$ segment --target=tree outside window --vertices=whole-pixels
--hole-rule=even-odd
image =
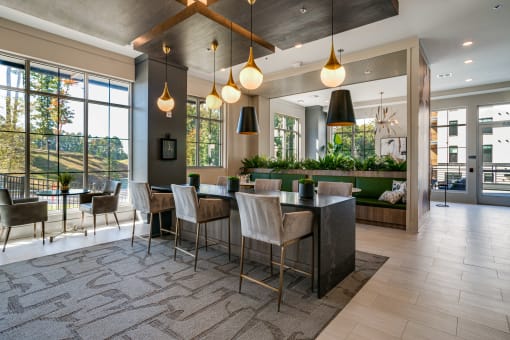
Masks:
[[[273,141],[274,149],[274,156],[278,159],[296,160],[299,159],[300,133],[300,128],[299,119],[297,118],[277,113],[275,113],[273,122],[274,126],[274,137]]]

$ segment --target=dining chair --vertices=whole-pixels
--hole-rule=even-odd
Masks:
[[[299,180],[293,180],[292,183],[292,192],[298,192],[299,190]]]
[[[159,224],[161,232],[166,232],[175,233],[169,229],[163,228],[162,221],[162,212],[169,211],[175,208],[174,199],[174,195],[171,193],[157,193],[152,191],[148,183],[144,182],[131,182],[130,187],[131,203],[134,208],[132,235],[131,244],[133,246],[135,234],[135,230],[136,214],[137,210],[145,214],[150,214],[149,219],[149,235],[145,237],[141,236],[139,237],[143,239],[148,238],[148,254],[150,254],[151,241],[152,237],[152,227],[153,215],[157,213],[159,216]]]
[[[228,178],[228,176],[219,176],[217,177],[217,181],[216,185],[223,186],[227,186]]]
[[[255,182],[254,186],[254,190],[257,194],[257,192],[272,191],[279,191],[281,190],[282,180],[280,179],[256,179]]]
[[[331,195],[344,196],[348,197],[352,196],[352,192],[353,184],[345,182],[338,182],[318,181],[317,194],[321,195]]]
[[[241,240],[240,271],[239,292],[241,292],[242,280],[246,279],[270,289],[278,293],[278,311],[280,311],[280,307],[282,296],[284,269],[288,268],[300,273],[311,277],[312,290],[313,292],[314,274],[314,250],[313,227],[313,213],[309,211],[301,211],[282,214],[279,196],[263,195],[236,192],[236,198],[239,209],[242,239]],[[270,251],[269,262],[272,276],[273,264],[277,264],[280,268],[278,289],[262,281],[256,279],[243,273],[245,240],[248,238],[268,243],[270,247]],[[308,237],[312,238],[312,246],[311,271],[308,273],[285,265],[285,253],[288,246]],[[272,245],[281,247],[280,263],[272,261]]]
[[[119,230],[120,230],[120,226],[116,212],[118,210],[119,196],[121,188],[121,182],[109,180],[105,182],[102,192],[96,193],[87,193],[79,195],[79,209],[81,212],[81,228],[83,228],[84,214],[87,213],[93,215],[93,221],[94,235],[96,235],[96,214],[104,214],[105,216],[106,225],[108,225],[108,213],[113,213]],[[85,227],[84,234],[87,235],[87,230]]]
[[[212,198],[204,198],[198,199],[195,187],[191,186],[172,184],[172,191],[174,195],[177,221],[176,226],[174,254],[174,260],[176,260],[178,250],[190,256],[194,257],[194,270],[196,271],[197,266],[200,232],[200,225],[204,224],[205,247],[207,251],[208,244],[207,233],[207,223],[210,222],[223,219],[228,219],[228,246],[229,262],[231,257],[230,222],[230,204],[227,200]],[[194,254],[189,250],[179,247],[178,243],[182,227],[182,221],[186,221],[194,224],[196,236],[195,243]]]
[[[21,226],[34,223],[34,237],[36,232],[36,222],[42,222],[42,232],[43,246],[45,243],[45,221],[47,221],[48,217],[47,201],[40,201],[36,198],[17,199],[13,200],[10,195],[8,189],[0,189],[0,225],[2,228],[2,235],[4,228],[7,228],[7,232],[5,238],[2,252],[5,252],[6,245],[9,238],[12,227]]]

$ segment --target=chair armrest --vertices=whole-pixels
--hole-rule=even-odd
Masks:
[[[87,203],[91,203],[94,196],[95,197],[99,196],[103,196],[106,194],[100,193],[85,193],[79,195],[79,202],[80,204]]]
[[[175,208],[174,198],[172,193],[152,193],[151,195],[150,206],[150,211],[153,213],[161,212],[163,211],[170,210]]]
[[[93,215],[94,214],[111,213],[116,211],[118,207],[118,196],[102,195],[96,195],[91,198],[92,199],[91,206]]]
[[[11,205],[0,205],[0,224],[7,226],[13,226],[39,222],[47,221],[48,216],[47,209],[48,201],[39,201],[37,202],[22,203]]]
[[[36,202],[38,201],[38,197],[31,197],[29,198],[14,199],[13,201],[13,204],[25,203],[30,202]]]

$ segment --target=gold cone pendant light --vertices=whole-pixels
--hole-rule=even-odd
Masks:
[[[250,7],[250,49],[248,61],[240,73],[240,82],[243,87],[249,90],[254,90],[258,88],[262,84],[263,80],[263,75],[260,69],[256,64],[254,59],[253,52],[252,28],[253,24],[253,6],[256,0],[248,0]]]
[[[221,108],[222,102],[222,101],[216,90],[215,75],[215,53],[218,46],[218,45],[217,41],[213,41],[211,45],[211,49],[213,50],[213,86],[211,92],[206,98],[206,104],[208,108],[212,110]]]
[[[228,81],[226,85],[222,89],[221,93],[224,101],[230,104],[236,103],[240,98],[241,92],[235,83],[233,79],[232,72],[232,21],[230,27],[230,72]]]
[[[345,69],[337,59],[335,54],[333,38],[334,33],[333,28],[333,0],[331,2],[331,37],[331,48],[329,60],[327,62],[323,67],[320,74],[321,80],[324,85],[328,87],[337,87],[342,84],[345,79],[346,74]],[[341,53],[344,50],[340,50]]]
[[[169,47],[165,44],[163,44],[163,51],[165,54],[165,82],[164,89],[162,95],[158,98],[157,103],[158,108],[162,111],[167,113],[167,117],[171,117],[171,112],[175,106],[175,102],[171,95],[170,94],[168,89],[167,76],[167,59],[168,55],[170,52],[170,47]]]

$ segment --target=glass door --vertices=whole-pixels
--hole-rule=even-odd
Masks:
[[[478,132],[479,136],[478,155],[477,155],[479,171],[478,172],[478,203],[510,206],[510,104],[483,106],[479,107],[479,125]]]

